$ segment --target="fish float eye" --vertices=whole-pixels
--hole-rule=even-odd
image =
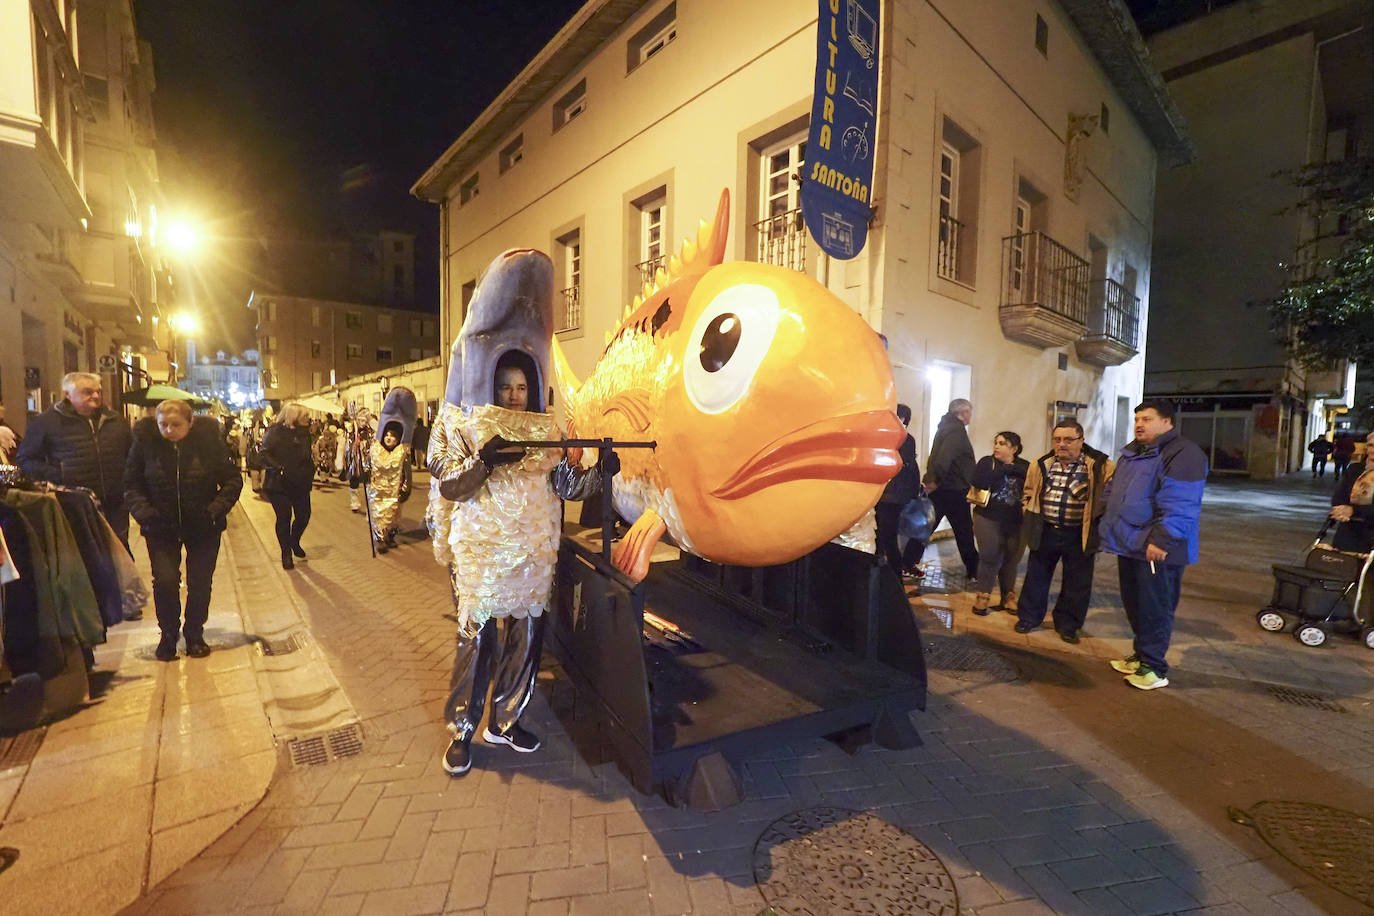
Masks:
[[[708,414],[721,413],[734,405],[746,394],[755,375],[770,347],[780,320],[781,308],[774,290],[755,284],[742,284],[722,291],[703,311],[696,321],[688,341],[684,380],[688,397],[697,409]]]

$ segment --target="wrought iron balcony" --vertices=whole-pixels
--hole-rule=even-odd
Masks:
[[[1002,295],[999,315],[1004,336],[1041,347],[1065,346],[1079,339],[1087,330],[1090,264],[1070,250],[1043,233],[1037,231],[1014,235],[1003,239]]]
[[[557,331],[575,330],[581,326],[580,286],[571,286],[561,291],[561,297],[563,301],[563,308]]]
[[[1091,285],[1092,304],[1089,310],[1087,333],[1076,343],[1077,354],[1082,361],[1101,366],[1119,365],[1134,357],[1138,353],[1139,299],[1114,280],[1107,278],[1095,278]]]
[[[770,264],[806,272],[806,231],[801,210],[798,208],[771,216],[754,224],[757,246],[757,261]]]
[[[666,254],[662,254],[637,263],[635,267],[639,274],[641,286],[653,283],[656,271],[661,268],[667,271],[667,263],[668,259]]]
[[[937,275],[945,279],[959,281],[959,254],[961,234],[965,224],[952,217],[941,215],[939,219],[939,233],[937,247]]]

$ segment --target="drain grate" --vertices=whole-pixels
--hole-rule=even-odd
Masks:
[[[819,806],[790,814],[772,823],[759,838],[754,849],[754,878],[767,905],[779,914],[819,913],[927,914],[953,916],[958,913],[958,896],[954,881],[936,855],[913,836],[870,813]]]
[[[261,653],[266,656],[280,656],[295,652],[304,647],[305,641],[303,635],[298,633],[294,633],[283,640],[260,640],[257,645]]]
[[[1272,698],[1288,704],[1346,714],[1347,710],[1332,697],[1309,693],[1279,685],[1269,685],[1268,692]]]
[[[1374,844],[1374,820],[1357,814],[1316,804],[1288,801],[1260,801],[1248,811],[1234,808],[1228,809],[1228,816],[1237,823],[1254,828],[1267,843],[1286,859],[1324,884],[1367,905],[1374,905],[1374,872],[1368,867],[1368,851]]]
[[[925,640],[925,660],[927,669],[961,680],[996,680],[1010,682],[1019,679],[1020,674],[1015,665],[999,653],[956,638],[934,638]]]
[[[11,737],[0,737],[0,771],[26,766],[33,760],[43,741],[46,731],[46,727],[25,730]]]
[[[288,743],[289,755],[293,766],[313,766],[325,764],[331,760],[355,756],[361,753],[363,746],[361,727],[355,723],[337,728],[325,733],[304,738],[291,739]]]

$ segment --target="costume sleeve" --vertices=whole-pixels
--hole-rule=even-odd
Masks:
[[[1163,458],[1159,488],[1155,497],[1155,521],[1147,539],[1149,543],[1170,553],[1187,551],[1189,534],[1195,530],[1200,513],[1207,468],[1206,457],[1200,448],[1181,448]]]
[[[430,461],[430,472],[440,483],[441,496],[452,501],[464,501],[470,499],[488,479],[489,472],[470,445],[461,434],[449,435],[447,422],[438,426],[431,438]]]
[[[598,468],[584,468],[579,465],[570,464],[565,457],[552,471],[552,483],[557,494],[564,500],[583,501],[598,496],[601,492],[601,475]]]

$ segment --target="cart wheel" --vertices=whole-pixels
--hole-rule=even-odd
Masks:
[[[1279,612],[1269,609],[1263,609],[1257,613],[1257,621],[1261,629],[1270,632],[1281,632],[1288,626],[1288,620]]]
[[[1361,640],[1367,648],[1374,649],[1374,626],[1366,626],[1361,629],[1360,634]]]
[[[1294,632],[1295,638],[1306,646],[1313,647],[1319,647],[1326,643],[1328,634],[1324,628],[1315,624],[1301,624]]]

